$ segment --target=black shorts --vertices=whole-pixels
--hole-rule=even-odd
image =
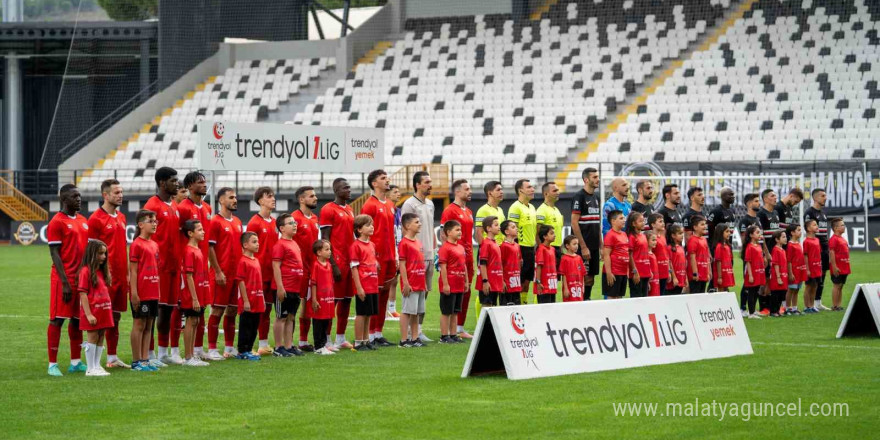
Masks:
[[[520,248],[522,259],[522,263],[520,275],[521,282],[529,282],[534,281],[535,265],[535,248],[521,245]]]
[[[508,305],[521,305],[521,292],[516,292],[514,293],[503,293],[499,295],[499,305],[503,306]]]
[[[277,295],[275,299],[275,312],[276,319],[286,318],[288,316],[295,316],[298,310],[301,301],[300,294],[287,292],[283,301],[282,302]]]
[[[822,280],[822,279],[821,275],[820,277],[815,277],[809,278],[806,280],[806,284],[812,285],[816,284],[815,285],[821,284]]]
[[[498,306],[498,299],[500,294],[497,292],[490,292],[486,294],[481,291],[479,293],[479,301],[481,305],[486,306]]]
[[[546,304],[555,303],[556,298],[556,294],[540,294],[542,295],[537,295],[537,303],[540,304]]]
[[[610,297],[624,297],[626,294],[628,279],[625,275],[616,275],[614,284],[612,286],[608,286],[607,281],[607,276],[603,271],[602,278],[602,283],[603,295]]]
[[[156,318],[158,315],[158,300],[150,300],[146,301],[141,301],[138,307],[134,307],[134,305],[130,304],[131,311],[133,319],[143,319]]]
[[[196,311],[192,309],[188,309],[182,308],[180,310],[183,316],[187,318],[200,318],[204,316],[204,309],[200,309],[199,311]]]
[[[362,301],[359,296],[355,295],[356,309],[356,316],[373,316],[379,314],[378,299],[378,293],[367,293]]]
[[[598,275],[600,272],[600,261],[601,257],[599,248],[590,248],[590,259],[584,261],[586,271],[587,275],[594,276]]]
[[[462,308],[463,297],[463,293],[451,293],[448,295],[441,293],[439,302],[440,304],[441,314],[446,315],[450,315],[461,312]]]
[[[837,285],[841,285],[846,283],[848,276],[848,274],[841,274],[836,276],[834,274],[830,277],[833,284]]]

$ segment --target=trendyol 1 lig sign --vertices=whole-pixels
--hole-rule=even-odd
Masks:
[[[384,160],[384,130],[375,128],[335,127],[263,123],[241,123],[203,120],[198,123],[199,136],[197,156],[198,166],[203,170],[226,171],[282,171],[331,172],[368,172],[382,167]]]
[[[753,353],[750,342],[734,293],[716,293],[603,301],[485,308],[479,318],[478,327],[461,376],[506,372],[507,377],[514,380],[716,358]]]

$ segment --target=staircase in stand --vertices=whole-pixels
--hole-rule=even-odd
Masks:
[[[14,186],[14,172],[9,170],[2,170],[0,173],[0,209],[5,213],[14,221],[48,221],[48,212]]]

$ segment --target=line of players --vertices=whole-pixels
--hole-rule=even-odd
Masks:
[[[62,322],[70,318],[71,373],[88,369],[78,360],[82,338],[79,326],[85,307],[78,307],[71,281],[80,280],[87,239],[104,244],[111,282],[107,288],[112,319],[106,331],[109,367],[127,367],[116,355],[119,316],[131,301],[135,325],[131,340],[137,368],[153,369],[169,363],[199,365],[228,357],[254,358],[247,343],[234,347],[236,314],[259,335],[259,354],[297,355],[317,349],[323,354],[342,348],[364,349],[391,345],[382,334],[388,301],[400,274],[404,313],[401,317],[402,347],[419,346],[430,340],[421,332],[426,292],[431,283],[437,254],[441,291],[441,342],[457,342],[471,337],[463,327],[469,307],[471,281],[474,276],[474,230],[479,238],[478,306],[528,303],[529,283],[533,282],[537,302],[554,302],[559,284],[565,301],[589,299],[601,256],[604,262],[603,295],[610,298],[623,297],[628,283],[631,296],[704,291],[709,280],[718,289],[734,285],[729,238],[733,224],[733,190],[722,190],[722,204],[703,219],[701,188],[689,189],[690,211],[682,218],[677,211],[681,196],[675,184],[663,188],[664,205],[655,213],[650,212],[653,189],[649,181],[638,182],[638,201],[628,204],[628,184],[620,178],[612,183],[612,195],[600,211],[598,195],[599,173],[590,167],[583,172],[584,187],[572,199],[573,236],[562,238],[563,217],[556,206],[560,190],[552,181],[543,185],[544,203],[536,209],[530,203],[536,190],[525,178],[515,183],[517,199],[509,209],[509,221],[500,206],[504,193],[499,181],[484,185],[487,200],[474,217],[467,206],[472,194],[467,180],[453,182],[454,201],[442,212],[440,242],[432,229],[435,208],[427,198],[432,184],[426,171],[413,175],[413,194],[398,211],[386,173],[377,169],[367,179],[373,194],[362,209],[366,217],[359,224],[347,203],[352,193],[344,178],[333,182],[335,199],[316,214],[317,200],[313,187],[301,187],[295,194],[300,209],[274,220],[275,196],[269,187],[258,188],[254,198],[261,211],[247,223],[248,235],[235,215],[238,197],[230,187],[218,191],[219,214],[212,216],[210,206],[202,202],[207,189],[204,175],[190,172],[180,186],[175,170],[165,167],[156,171],[157,193],[137,216],[139,235],[126,258],[124,215],[116,210],[122,204],[122,187],[112,179],[101,184],[103,204],[87,221],[79,214],[81,199],[75,187],[65,186],[61,192],[62,209],[49,224],[49,242],[53,261],[50,324],[47,331],[51,375],[60,375],[56,360]],[[833,269],[835,308],[839,308],[839,293],[848,271],[848,251],[827,238],[827,220],[823,214],[824,191],[815,189],[806,232],[819,238],[819,258],[805,241],[808,262],[821,261],[821,274],[810,273],[807,292],[815,292],[815,306],[807,294],[808,311],[820,309],[824,274]],[[756,195],[745,196],[748,213],[738,225],[744,237],[753,235],[752,224],[762,224],[764,275],[772,280],[773,251],[780,231],[792,221],[791,208],[803,199],[797,188],[778,204],[770,189],[760,195],[765,205],[759,208]],[[290,344],[300,294],[308,295],[314,264],[322,261],[319,235],[328,242],[333,301],[302,309],[299,346]],[[256,320],[243,307],[239,289],[250,292],[240,273],[241,262],[250,251],[258,265],[261,284],[252,290],[263,295]],[[338,320],[335,342],[313,346],[307,343],[308,330],[318,309]],[[358,297],[358,312],[355,346],[344,340],[351,300]],[[179,357],[180,315],[185,315],[194,346]],[[364,249],[377,263],[357,261],[352,253],[364,235],[376,252]],[[777,311],[764,297],[777,298],[778,289],[758,291],[764,315]],[[149,269],[141,241],[156,244],[155,275]],[[267,345],[272,304],[276,304],[276,351]],[[286,244],[294,243],[301,264],[286,264]],[[204,307],[212,305],[207,324],[209,350],[204,353]],[[315,341],[330,341],[330,323],[319,322],[322,337]],[[221,320],[225,334],[223,355],[216,348]],[[798,313],[791,289],[785,299],[790,313]],[[153,317],[158,331],[158,355],[153,353]],[[702,234],[714,230],[712,253]],[[787,273],[796,282],[801,265],[796,263]],[[173,200],[184,187],[189,195],[178,204]],[[742,293],[744,309],[752,291],[745,286]],[[91,300],[88,286],[76,286]],[[835,233],[843,222],[834,223]]]

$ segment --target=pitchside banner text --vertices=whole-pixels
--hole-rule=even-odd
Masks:
[[[736,297],[732,292],[654,297],[630,299],[484,308],[462,372],[462,377],[484,374],[506,372],[508,378],[515,380],[727,357],[753,353]]]
[[[375,128],[333,127],[264,123],[245,123],[210,121],[202,121],[198,123],[199,137],[196,157],[199,169],[212,171],[335,172],[366,173],[383,167],[384,157],[384,130]]]

